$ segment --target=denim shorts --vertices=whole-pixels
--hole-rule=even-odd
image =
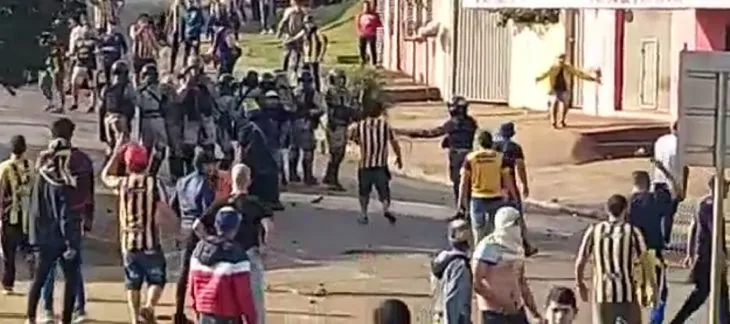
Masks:
[[[164,255],[158,251],[154,252],[132,252],[126,253],[123,257],[123,263],[125,275],[125,285],[128,290],[140,290],[144,282],[151,286],[164,286],[166,283],[166,260]]]
[[[498,209],[505,205],[505,203],[502,197],[488,198],[480,198],[472,197],[470,207],[471,226],[474,231],[479,233],[479,237],[474,237],[477,241],[492,232],[494,225],[493,217]]]

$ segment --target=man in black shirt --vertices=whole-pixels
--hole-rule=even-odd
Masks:
[[[251,170],[244,164],[237,164],[232,167],[231,173],[232,187],[231,195],[227,199],[214,202],[206,211],[199,220],[194,223],[193,227],[197,235],[202,238],[215,233],[214,224],[215,217],[219,209],[226,206],[234,207],[242,216],[241,224],[235,237],[236,242],[240,243],[247,252],[251,265],[251,283],[258,319],[257,323],[265,323],[264,288],[264,269],[260,250],[269,242],[274,227],[272,211],[255,196],[249,195],[248,188],[251,182]]]
[[[506,122],[500,126],[499,133],[500,140],[495,143],[494,149],[503,154],[504,166],[508,168],[511,176],[510,178],[513,183],[514,188],[519,188],[517,185],[517,175],[522,185],[522,196],[517,189],[514,192],[515,194],[508,197],[509,202],[522,213],[521,227],[523,234],[523,243],[526,256],[531,256],[537,253],[538,249],[531,245],[527,239],[527,231],[522,202],[522,199],[529,197],[529,189],[526,169],[524,152],[521,146],[511,139],[516,135],[514,123],[510,122]]]
[[[694,312],[698,310],[707,299],[711,291],[711,274],[712,262],[711,262],[714,199],[713,192],[715,177],[712,177],[708,183],[710,194],[701,199],[695,218],[690,222],[689,237],[687,247],[687,257],[684,262],[686,266],[691,267],[691,279],[695,286],[670,324],[680,324],[686,322]],[[726,274],[722,274],[720,301],[721,323],[726,324],[730,321],[730,311],[728,307],[728,287]],[[721,233],[722,240],[723,254],[727,255],[725,233]],[[727,197],[728,181],[722,178],[725,198]]]

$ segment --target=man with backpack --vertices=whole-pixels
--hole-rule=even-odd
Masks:
[[[468,223],[464,220],[459,219],[450,222],[448,228],[449,248],[440,252],[431,262],[433,297],[434,295],[434,323],[457,324],[471,324],[472,277],[470,265],[469,246],[470,228]]]

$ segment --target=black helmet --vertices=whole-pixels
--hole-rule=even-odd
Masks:
[[[126,62],[120,60],[113,63],[110,70],[113,75],[124,75],[128,73],[129,72],[129,68]]]
[[[252,69],[248,70],[245,76],[242,81],[242,84],[248,87],[254,87],[258,86],[259,82],[259,75],[257,71]]]
[[[275,81],[275,77],[273,73],[269,72],[264,72],[262,75],[261,73],[260,82],[273,82]]]
[[[300,74],[298,80],[299,82],[306,83],[310,83],[314,81],[314,78],[311,72],[307,70],[303,70]]]
[[[219,92],[229,94],[235,89],[236,85],[236,79],[230,74],[226,73],[219,75],[217,82],[217,87]]]
[[[328,76],[328,82],[332,85],[336,83],[336,79],[341,79],[343,82],[343,84],[346,84],[347,78],[345,71],[341,69],[333,69],[329,71]]]
[[[153,63],[149,63],[149,64],[144,65],[140,71],[140,76],[144,77],[145,76],[153,75],[157,76],[159,75],[157,66]]]
[[[455,115],[466,114],[467,109],[469,104],[467,100],[462,96],[458,95],[451,98],[447,105],[450,115],[455,116]]]
[[[234,83],[235,82],[235,78],[230,74],[226,73],[219,75],[218,81],[217,79],[218,84],[223,85],[223,84],[230,85]]]

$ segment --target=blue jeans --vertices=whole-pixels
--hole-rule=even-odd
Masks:
[[[473,233],[474,243],[475,245],[484,237],[490,234],[493,230],[494,226],[494,222],[493,218],[497,210],[505,204],[502,197],[488,198],[481,198],[471,197],[470,211],[471,223]]]
[[[41,291],[41,295],[43,300],[43,306],[46,311],[53,312],[54,298],[54,289],[56,269],[57,262],[54,262],[50,272],[46,278]],[[79,265],[76,269],[78,278],[78,283],[75,302],[74,312],[79,313],[85,313],[85,294],[84,283],[81,268],[81,257],[79,254]]]
[[[656,251],[658,259],[662,261],[662,263],[656,270],[656,278],[658,282],[657,286],[659,291],[659,297],[658,302],[654,305],[650,311],[649,316],[649,324],[659,324],[664,323],[666,303],[668,295],[668,291],[666,277],[666,269],[661,251]]]
[[[233,318],[218,316],[217,315],[202,313],[204,314],[200,314],[198,323],[201,324],[238,324],[243,322],[240,318]]]
[[[492,311],[482,311],[481,313],[482,323],[489,324],[529,324],[525,311],[522,308],[517,314],[513,314],[509,315],[502,314]]]

